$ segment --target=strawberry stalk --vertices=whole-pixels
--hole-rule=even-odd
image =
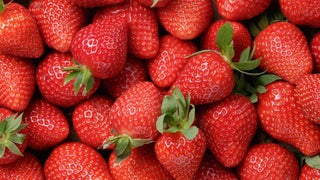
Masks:
[[[152,5],[150,7],[152,8],[156,6],[159,1],[160,0],[154,0]]]
[[[4,11],[5,7],[4,1],[2,0],[0,0],[0,13]]]

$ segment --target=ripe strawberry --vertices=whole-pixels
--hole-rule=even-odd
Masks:
[[[261,57],[261,62],[260,67],[269,72],[279,76],[285,80],[290,82],[294,84],[302,75],[311,73],[313,68],[313,63],[307,40],[304,34],[300,31],[298,27],[293,24],[289,22],[278,22],[271,24],[265,29],[260,32],[256,37],[254,41],[256,46],[256,50],[254,56],[257,58]]]
[[[115,152],[113,152],[110,154],[108,162],[110,171],[113,177],[118,180],[137,179],[143,179],[147,180],[151,179],[156,180],[173,180],[173,177],[165,170],[156,157],[153,146],[153,143],[149,145],[145,145],[141,147],[133,149],[131,154],[129,157],[119,164],[115,164],[116,162],[117,156]]]
[[[241,0],[233,1],[215,0],[217,8],[219,15],[228,20],[235,21],[244,20],[252,18],[260,14],[265,11],[270,4],[272,0]]]
[[[244,157],[256,131],[258,122],[257,117],[256,110],[254,106],[250,101],[250,99],[244,96],[235,94],[231,94],[231,95],[216,103],[211,104],[206,106],[201,109],[199,117],[199,127],[204,133],[206,137],[209,149],[221,164],[227,167],[233,167],[237,166]]]
[[[314,62],[315,70],[316,73],[320,73],[320,33],[317,33],[312,39],[310,46],[311,51],[313,58]]]
[[[235,61],[239,61],[241,53],[248,47],[251,46],[251,38],[250,34],[248,30],[244,25],[239,22],[235,21],[230,21],[231,24],[233,29],[233,36],[232,38],[235,54],[232,60]],[[202,37],[201,44],[202,49],[206,49],[219,50],[216,40],[218,32],[222,25],[226,23],[227,21],[228,20],[221,19],[217,20],[210,24],[208,28]]]
[[[302,107],[302,113],[303,111],[305,117],[318,124],[320,124],[320,74],[309,74],[301,77],[297,82],[297,84],[294,90],[294,95],[298,104]]]
[[[291,152],[277,144],[271,143],[265,144],[259,144],[251,147],[248,153],[243,161],[237,169],[239,177],[243,180],[262,179],[279,179],[294,180],[298,179],[299,173],[299,165],[297,160]]]
[[[36,68],[33,62],[28,59],[25,59],[1,53],[0,54],[0,92],[1,90],[0,97],[0,106],[16,111],[20,112],[24,110],[27,106],[33,95],[36,87],[35,76],[35,70]]]
[[[259,100],[257,104],[258,119],[263,130],[274,138],[292,145],[299,149],[302,154],[309,156],[317,155],[320,151],[320,128],[315,124],[305,117],[294,97],[294,90],[295,86],[287,82],[283,81],[276,81],[266,86],[267,91],[263,94],[259,94]]]
[[[46,179],[98,179],[111,180],[113,179],[109,171],[107,162],[105,160],[96,150],[90,147],[79,142],[67,142],[55,147],[45,162],[44,167],[44,172]]]
[[[124,67],[119,74],[114,77],[106,79],[102,79],[101,81],[101,85],[105,92],[111,96],[116,99],[117,98],[121,95],[134,84],[139,82],[146,81],[148,76],[145,63],[142,60],[132,56],[128,56]]]
[[[1,52],[2,52],[16,56],[28,58],[39,58],[43,54],[44,50],[44,45],[41,38],[37,25],[36,21],[28,10],[23,6],[17,3],[11,3],[4,5],[2,0],[0,2],[0,42]]]
[[[171,34],[176,37],[180,39],[193,39],[199,36],[206,29],[213,17],[213,5],[211,0],[200,0],[196,1],[182,0],[172,0],[164,7],[157,9],[157,13],[160,21],[163,27]]]
[[[52,51],[40,62],[37,68],[36,73],[36,82],[40,91],[41,95],[49,102],[55,105],[62,107],[69,107],[74,106],[86,99],[94,93],[98,88],[100,83],[99,79],[95,78],[94,86],[87,96],[84,96],[80,94],[75,95],[74,91],[74,86],[70,83],[64,84],[64,79],[68,76],[68,72],[64,71],[64,69],[73,65],[71,53],[61,53],[56,51]],[[84,92],[84,89],[81,89],[80,92]]]
[[[320,12],[319,14],[320,9],[320,5],[318,1],[316,0],[279,0],[279,3],[281,11],[288,20],[293,23],[297,25],[308,25],[315,28],[320,28]]]
[[[85,25],[86,21],[87,14],[85,10],[72,4],[70,0],[61,0],[57,1],[45,0],[32,0],[28,8],[29,10],[35,18],[37,22],[39,29],[44,41],[49,47],[53,48],[58,51],[62,52],[66,52],[70,51],[71,42],[77,31],[79,31],[81,27]]]
[[[72,117],[72,121],[73,127],[77,135],[81,141],[83,143],[94,148],[98,148],[103,142],[107,138],[112,136],[112,131],[113,126],[111,122],[107,117],[113,102],[110,98],[100,95],[94,95],[94,96],[85,101],[82,102],[76,106],[73,112]]]
[[[171,0],[138,0],[138,2],[146,6],[149,6],[153,8],[163,7],[167,5],[170,1]]]
[[[23,120],[28,124],[27,128],[28,132],[28,147],[37,150],[46,150],[57,145],[65,139],[66,139],[70,131],[69,126],[67,119],[61,110],[57,107],[51,104],[47,101],[41,98],[31,101],[24,113]]]
[[[27,146],[27,131],[24,127],[27,125],[22,122],[22,113],[18,116],[11,111],[7,109],[3,108],[0,108],[0,165],[7,165],[13,162],[22,157],[25,150]]]
[[[159,87],[165,88],[171,86],[180,72],[188,61],[187,56],[191,55],[197,51],[197,47],[193,42],[189,41],[184,41],[177,38],[169,34],[162,36],[160,42],[160,48],[158,53],[155,58],[148,61],[147,62],[148,71],[152,81]]]
[[[89,8],[96,7],[104,6],[120,3],[125,1],[123,0],[69,0],[73,3],[78,6]]]
[[[309,180],[320,179],[320,169],[317,169],[312,167],[307,164],[304,164],[302,168],[299,176],[299,180]]]
[[[5,180],[5,179],[28,180],[44,180],[44,174],[41,162],[40,161],[35,155],[27,151],[25,152],[24,153],[24,157],[20,158],[16,161],[7,165],[0,165],[0,169],[1,173],[0,175],[0,179]]]
[[[111,6],[107,6],[98,10],[94,16],[93,21],[95,23],[103,21],[109,18],[125,18],[128,26],[129,31],[128,38],[128,52],[136,57],[143,59],[147,59],[154,58],[158,51],[159,47],[158,22],[155,11],[152,9],[137,2],[137,0],[125,0],[125,2],[121,4]]]

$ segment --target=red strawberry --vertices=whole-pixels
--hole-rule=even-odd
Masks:
[[[183,68],[188,61],[187,56],[191,55],[197,51],[197,47],[193,42],[189,41],[184,41],[177,38],[169,34],[162,36],[160,42],[160,47],[159,51],[157,55],[154,59],[147,61],[147,65],[149,74],[153,82],[159,87],[165,88],[166,87],[170,87],[175,80],[179,73]]]
[[[78,7],[72,4],[70,0],[53,1],[49,0],[32,0],[28,8],[37,21],[38,26],[43,38],[44,42],[50,47],[61,52],[66,52],[70,51],[71,42],[76,33],[81,27],[85,25],[86,21],[87,14],[85,10]]]
[[[294,180],[298,179],[299,173],[299,165],[297,160],[291,152],[277,144],[271,143],[266,144],[260,144],[250,147],[249,151],[244,160],[237,169],[239,177],[243,180],[262,179],[279,179]]]
[[[279,76],[285,80],[290,82],[294,84],[302,75],[311,73],[313,68],[313,63],[307,40],[304,34],[300,31],[298,27],[293,24],[289,22],[278,22],[269,25],[266,29],[262,30],[256,37],[254,41],[256,46],[256,50],[254,56],[257,58],[261,58],[261,62],[260,67],[269,72]]]
[[[61,110],[57,107],[51,104],[45,100],[41,98],[31,101],[25,112],[23,117],[24,121],[28,124],[27,128],[28,132],[28,147],[37,150],[45,150],[55,146],[61,142],[66,139],[70,131],[69,126],[67,119]]]
[[[33,62],[28,59],[25,59],[4,54],[0,53],[0,92],[1,90],[0,97],[0,106],[2,106],[11,109],[11,110],[20,112],[24,110],[27,106],[33,95],[36,87],[35,74],[35,70],[36,68]]]
[[[0,165],[0,172],[1,170],[0,179],[6,180],[4,179],[7,179],[36,180],[44,180],[44,174],[42,165],[39,159],[33,154],[27,151],[24,153],[24,157],[20,158],[16,161],[10,164],[6,165]]]
[[[302,76],[296,83],[297,84],[294,91],[294,95],[298,104],[302,107],[302,113],[303,111],[305,117],[318,124],[320,124],[320,74],[310,74]]]
[[[88,8],[103,6],[104,6],[120,3],[125,1],[123,0],[69,0],[73,3],[79,6],[80,6]]]
[[[320,169],[317,169],[312,167],[307,164],[304,164],[302,168],[299,176],[299,180],[311,180],[320,179]]]
[[[110,98],[100,95],[96,95],[81,103],[75,107],[72,117],[72,121],[73,127],[77,135],[81,141],[85,144],[94,148],[98,148],[103,142],[107,138],[113,136],[112,131],[113,126],[111,122],[107,117],[113,102]]]
[[[112,6],[107,6],[98,10],[95,15],[93,19],[94,24],[105,20],[103,19],[114,18],[118,18],[120,17],[125,18],[128,25],[129,32],[128,36],[128,52],[133,55],[139,58],[143,59],[147,59],[154,58],[158,51],[159,47],[158,22],[155,11],[152,9],[137,2],[137,0],[125,0],[124,3]]]
[[[153,143],[149,145],[145,145],[141,147],[134,149],[129,157],[119,164],[115,164],[116,162],[117,156],[115,152],[112,152],[108,160],[110,171],[113,177],[118,180],[139,179],[143,179],[147,180],[151,179],[156,180],[173,180],[172,176],[165,170],[156,157],[153,146]]]
[[[176,37],[180,39],[193,39],[199,36],[206,29],[213,17],[213,5],[211,0],[200,0],[196,1],[182,0],[172,0],[164,7],[157,9],[159,20],[165,29],[171,34]]]
[[[310,46],[311,51],[313,58],[315,67],[315,71],[316,73],[320,73],[320,33],[317,33],[312,39]]]
[[[170,1],[171,0],[138,0],[138,2],[146,6],[155,7],[153,8],[158,7],[163,7],[167,5]]]
[[[263,130],[274,138],[292,145],[298,148],[303,155],[312,156],[318,154],[320,151],[320,128],[315,124],[305,117],[294,97],[294,90],[295,86],[287,82],[283,81],[276,81],[266,86],[266,92],[262,94],[259,94],[259,100],[257,106],[258,118],[261,126]]]
[[[132,56],[128,56],[126,62],[125,66],[121,71],[119,74],[114,77],[106,79],[102,79],[101,81],[101,85],[104,90],[115,99],[119,97],[121,95],[134,84],[142,81],[146,81],[148,76],[145,63],[142,60]]]
[[[23,6],[17,3],[11,3],[4,5],[2,0],[1,0],[0,5],[0,43],[1,51],[5,53],[17,56],[28,58],[39,58],[43,54],[44,50],[44,45],[41,38],[37,25],[36,21],[28,10]]]
[[[46,179],[98,179],[111,180],[113,179],[109,171],[108,165],[104,158],[94,149],[81,143],[77,142],[67,142],[55,147],[49,156],[46,160],[44,166],[44,171]]]
[[[100,83],[100,79],[95,79],[94,86],[87,96],[83,96],[81,93],[76,95],[74,93],[74,86],[70,83],[65,84],[64,79],[68,76],[68,72],[64,71],[64,69],[73,65],[71,53],[61,53],[56,51],[52,51],[40,62],[37,68],[36,75],[36,81],[41,94],[47,101],[55,105],[63,107],[69,107],[74,106],[86,99],[95,92],[98,88]],[[83,92],[83,89],[79,92]]]
[[[241,54],[244,49],[250,46],[251,46],[251,37],[249,32],[246,27],[242,24],[238,22],[234,21],[230,21],[231,24],[233,29],[233,36],[232,38],[235,54],[234,58],[231,60],[235,61],[239,61],[240,57]],[[218,32],[222,25],[226,23],[227,21],[228,20],[220,19],[222,20],[217,20],[210,24],[208,28],[202,37],[201,45],[202,49],[206,49],[219,50],[216,40]]]
[[[250,101],[250,99],[244,96],[235,94],[231,94],[231,95],[216,103],[211,104],[203,108],[199,116],[199,127],[204,133],[206,137],[209,149],[217,159],[220,163],[227,167],[233,167],[237,166],[244,157],[256,131],[258,123],[257,117],[256,110],[254,106]]]
[[[0,165],[6,165],[12,163],[23,156],[23,154],[27,146],[27,131],[24,127],[27,125],[22,122],[22,113],[18,116],[9,110],[4,108],[0,108]]]
[[[249,19],[254,17],[260,14],[265,11],[270,4],[272,0],[243,0],[231,1],[219,0],[215,0],[217,9],[219,14],[219,15],[228,20],[236,21]]]
[[[311,26],[315,28],[320,28],[320,12],[319,14],[320,9],[320,5],[319,1],[315,0],[279,0],[279,3],[281,11],[288,20],[293,23],[297,25],[307,25]]]

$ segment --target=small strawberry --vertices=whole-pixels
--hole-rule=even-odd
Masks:
[[[291,83],[295,84],[296,82],[302,75],[311,73],[313,69],[313,63],[307,40],[305,36],[299,28],[293,24],[289,22],[277,22],[270,25],[259,33],[254,40],[256,46],[256,50],[254,56],[257,58],[261,57],[261,62],[260,67],[265,70],[269,72],[279,76],[285,80]]]
[[[66,52],[70,51],[71,42],[76,33],[81,27],[85,25],[87,17],[87,12],[83,9],[72,4],[70,0],[58,0],[54,1],[50,0],[33,0],[28,7],[29,10],[35,18],[39,27],[41,33],[44,41],[49,47],[53,48],[58,51],[62,52]]]
[[[37,25],[36,21],[32,15],[24,6],[14,2],[9,3],[5,5],[2,0],[0,0],[0,45],[1,49],[0,51],[9,54],[16,56],[28,58],[39,58],[43,54],[44,50],[44,45],[41,38]]]
[[[245,158],[242,162],[237,168],[238,174],[241,180],[264,179],[279,179],[294,180],[298,179],[299,175],[299,165],[297,160],[294,155],[289,151],[283,147],[277,144],[271,143],[265,144],[259,144],[251,147]]]
[[[29,125],[25,128],[28,130],[28,147],[37,150],[46,150],[57,145],[65,139],[66,139],[70,131],[69,126],[67,119],[61,110],[57,107],[51,104],[47,101],[41,98],[31,101],[24,113],[23,120]]]
[[[73,3],[78,6],[84,7],[86,8],[90,8],[104,6],[120,3],[125,1],[123,0],[69,0]]]
[[[33,95],[36,87],[36,79],[35,81],[36,68],[34,63],[28,59],[25,59],[1,53],[0,54],[0,92],[1,90],[0,97],[0,106],[16,111],[20,112],[24,110],[27,106]]]
[[[16,161],[12,163],[5,165],[0,165],[0,170],[1,174],[0,175],[0,179],[5,180],[13,179],[20,180],[43,180],[45,179],[42,165],[39,159],[33,154],[27,151],[25,152],[24,153],[24,157],[20,158]]]
[[[107,97],[100,95],[94,95],[87,100],[82,102],[76,106],[73,112],[72,117],[72,121],[73,127],[77,135],[81,141],[83,143],[94,148],[98,148],[103,142],[107,138],[113,136],[112,132],[113,126],[111,122],[108,118],[108,114],[114,101]]]
[[[167,34],[160,38],[160,47],[159,51],[157,55],[154,59],[148,60],[147,63],[148,71],[152,81],[159,87],[165,88],[171,86],[175,80],[179,73],[181,71],[188,61],[187,57],[197,51],[197,47],[193,42],[185,40],[181,40],[169,34]]]
[[[213,17],[213,5],[211,0],[199,0],[195,1],[183,0],[171,0],[166,6],[161,8],[157,8],[157,12],[159,20],[164,28],[171,34],[176,37],[180,39],[193,39],[199,36],[203,32],[204,32],[207,27],[211,21]]]
[[[138,0],[138,2],[146,6],[149,6],[153,8],[163,7],[167,5],[170,1],[171,0]]]
[[[316,73],[320,73],[320,32],[318,33],[313,37],[311,42],[310,47],[314,62],[315,71]]]
[[[319,162],[319,158],[315,158],[318,159],[314,162],[316,163],[315,167],[312,166],[315,164],[309,164],[307,160],[306,163],[302,166],[301,171],[299,176],[299,180],[311,180],[320,179],[320,175]],[[314,158],[313,156],[312,158]]]
[[[65,79],[70,73],[64,71],[64,69],[73,65],[72,59],[72,55],[69,53],[61,53],[57,51],[52,51],[40,62],[37,68],[36,73],[36,82],[40,91],[41,95],[49,102],[55,105],[62,107],[69,107],[74,106],[86,99],[94,93],[98,88],[100,83],[100,79],[95,78],[93,87],[91,91],[85,91],[90,93],[86,96],[83,96],[82,93],[86,89],[80,89],[80,94],[75,95],[74,91],[74,86],[70,83],[64,83]]]

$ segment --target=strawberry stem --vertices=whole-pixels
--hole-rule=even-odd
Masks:
[[[154,8],[159,1],[160,0],[154,0],[152,5],[149,7]]]
[[[4,1],[2,0],[0,0],[0,13],[4,11],[5,7]]]

